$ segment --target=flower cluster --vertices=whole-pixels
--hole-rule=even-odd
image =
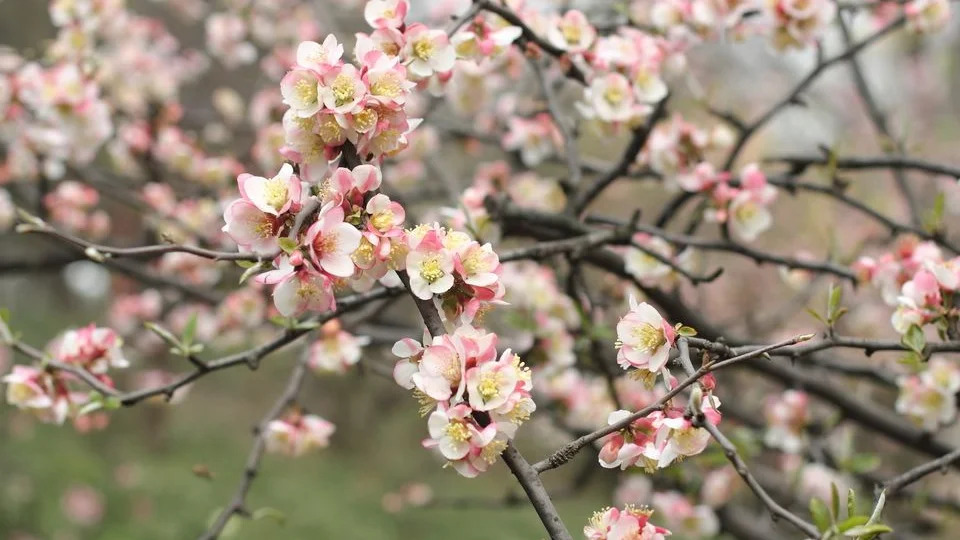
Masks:
[[[678,187],[694,191],[699,183],[694,172],[698,165],[706,161],[708,153],[729,148],[733,142],[733,133],[724,125],[718,124],[709,131],[685,120],[680,114],[675,114],[672,118],[658,123],[651,132],[643,150],[638,157],[638,163],[649,166],[652,170],[667,177],[667,186],[672,189]]]
[[[917,33],[925,33],[934,32],[942,29],[946,26],[950,19],[951,10],[949,0],[914,0],[904,5],[903,10],[907,18],[907,25],[910,30]]]
[[[777,197],[777,189],[768,183],[766,176],[755,163],[748,164],[741,170],[738,183],[734,186],[729,173],[716,173],[710,163],[703,163],[694,169],[690,175],[683,177],[682,189],[691,192],[710,192],[710,207],[705,212],[705,216],[709,221],[728,224],[731,231],[738,237],[747,242],[752,242],[762,233],[771,227],[773,220],[769,207]]]
[[[62,424],[67,418],[74,418],[83,413],[92,396],[88,391],[81,392],[73,389],[74,384],[89,390],[74,374],[48,366],[34,366],[16,365],[1,381],[7,384],[6,399],[10,404],[33,413],[42,421]],[[129,365],[121,350],[122,341],[112,329],[91,325],[86,327],[68,331],[51,346],[52,356],[55,360],[86,372],[105,385],[113,387],[113,383],[107,373],[110,368],[123,368]]]
[[[804,48],[813,44],[820,38],[825,28],[835,17],[837,10],[836,3],[830,0],[767,0],[765,15],[769,18],[772,29],[772,38],[774,46],[779,49],[794,48]]]
[[[672,533],[664,528],[653,525],[650,521],[654,511],[645,507],[636,507],[629,505],[621,509],[611,507],[595,512],[588,524],[584,528],[584,535],[587,540],[625,540],[634,538],[646,540],[663,540]]]
[[[910,237],[900,241],[896,249],[877,258],[863,256],[854,263],[854,268],[862,281],[868,281],[880,289],[884,302],[897,308],[890,319],[894,329],[901,334],[907,333],[912,326],[921,327],[933,323],[942,334],[957,320],[951,300],[960,286],[960,257],[946,259],[937,245],[932,242],[919,242],[914,238]]]
[[[329,443],[329,437],[335,432],[335,425],[317,415],[305,414],[298,410],[292,410],[283,417],[269,422],[265,429],[264,438],[267,451],[294,457],[299,457],[313,450],[327,447]]]
[[[639,25],[651,28],[675,41],[687,42],[699,39],[715,39],[730,33],[736,38],[742,38],[751,31],[749,14],[756,11],[760,6],[760,0],[731,0],[720,2],[713,0],[633,0],[629,7],[630,19]]]
[[[808,408],[809,400],[806,392],[795,390],[787,390],[781,394],[767,397],[764,410],[767,426],[764,436],[764,443],[771,448],[777,448],[788,453],[799,453],[805,448],[807,441],[805,429],[809,421],[809,415]]]
[[[664,516],[664,524],[674,533],[683,538],[714,538],[719,532],[720,524],[715,512],[711,507],[703,504],[696,505],[691,502],[689,498],[679,492],[671,491],[654,493],[652,497],[652,505],[658,513]]]
[[[895,407],[897,412],[904,415],[927,431],[933,432],[939,427],[952,422],[956,416],[956,395],[960,388],[960,370],[953,361],[938,357],[934,357],[927,363],[919,374],[900,377],[897,382],[900,392]]]
[[[393,353],[401,359],[395,367],[394,376],[399,385],[412,390],[423,406],[423,413],[433,410],[428,417],[429,438],[422,443],[428,448],[435,448],[462,476],[473,477],[487,470],[503,451],[519,426],[527,420],[536,407],[530,395],[532,383],[530,370],[508,349],[497,356],[497,335],[467,326],[460,326],[451,334],[435,337],[426,345],[410,339],[401,340],[394,345]]]
[[[591,49],[581,55],[593,70],[581,102],[576,103],[584,118],[596,120],[602,126],[615,129],[621,126],[633,126],[642,121],[652,112],[652,104],[659,102],[667,95],[668,89],[661,77],[661,71],[671,52],[663,40],[634,28],[620,27],[616,34],[598,38]]]
[[[621,430],[605,437],[599,456],[599,463],[606,468],[620,468],[624,470],[634,465],[650,472],[668,466],[678,459],[699,454],[705,449],[710,439],[709,433],[706,429],[695,426],[682,407],[668,406],[664,410],[655,411],[644,417],[635,420]],[[718,409],[720,404],[719,399],[711,394],[705,394],[700,406],[706,421],[716,425],[722,419]],[[608,424],[613,425],[629,417],[631,413],[625,410],[618,410],[609,415]]]
[[[70,232],[82,233],[94,238],[102,238],[109,232],[110,224],[110,217],[104,210],[95,209],[99,201],[99,193],[93,188],[85,184],[71,180],[61,182],[49,193],[44,196],[43,202],[52,221]]]

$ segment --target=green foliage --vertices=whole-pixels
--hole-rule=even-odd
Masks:
[[[814,524],[821,533],[821,540],[838,540],[842,538],[852,538],[858,540],[870,540],[883,533],[892,532],[890,527],[878,521],[885,502],[885,495],[882,493],[871,515],[862,514],[857,511],[856,493],[853,489],[849,489],[846,495],[845,518],[841,519],[840,510],[840,495],[836,485],[831,483],[831,497],[830,506],[820,499],[815,497],[809,501],[809,510]]]

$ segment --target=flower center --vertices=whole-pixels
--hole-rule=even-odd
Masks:
[[[738,220],[738,221],[745,222],[752,220],[758,213],[758,209],[756,204],[752,202],[748,202],[744,204],[739,206],[736,211],[735,214]]]
[[[633,330],[633,335],[637,338],[638,346],[637,348],[648,354],[652,354],[661,346],[667,342],[662,330],[648,323],[644,323]]]
[[[382,75],[372,84],[370,90],[372,95],[383,96],[391,98],[395,98],[401,95],[402,91],[402,86],[398,77],[395,73],[391,72]]]
[[[336,106],[341,106],[354,100],[355,96],[355,87],[352,79],[349,75],[343,74],[339,74],[335,79],[332,86]]]
[[[484,374],[477,387],[478,392],[485,402],[499,396],[499,387],[502,378],[500,374],[496,372],[489,372]]]
[[[295,91],[299,99],[304,103],[314,103],[317,101],[318,93],[318,89],[316,83],[312,84],[310,80],[302,79],[295,84]]]
[[[507,445],[506,441],[498,439],[490,442],[487,446],[485,446],[481,452],[481,456],[486,462],[491,464],[495,462],[505,449]]]
[[[357,265],[363,267],[371,266],[374,262],[373,247],[372,243],[365,237],[361,237],[361,243],[352,255],[352,258]]]
[[[572,24],[561,25],[561,34],[568,44],[575,44],[580,42],[582,37],[582,32],[579,26]]]
[[[287,201],[288,194],[287,183],[281,179],[275,178],[267,181],[265,187],[265,200],[268,205],[278,211],[282,208]]]
[[[449,423],[445,428],[445,432],[447,436],[456,442],[461,443],[468,441],[470,438],[470,432],[469,430],[463,421],[455,420]]]
[[[340,140],[342,130],[332,115],[327,115],[319,123],[317,129],[317,133],[324,142],[328,144],[332,144]]]
[[[604,92],[604,98],[608,103],[612,105],[616,105],[620,104],[623,100],[625,96],[623,90],[617,87],[608,87]]]
[[[376,125],[377,119],[377,115],[375,111],[371,109],[364,109],[353,116],[354,124],[356,130],[361,133],[366,133]]]
[[[373,215],[370,221],[375,228],[380,231],[383,232],[390,229],[393,225],[394,219],[394,215],[391,210],[387,209]]]
[[[442,268],[438,257],[434,256],[424,260],[420,266],[420,274],[424,280],[431,284],[445,276],[445,272]]]
[[[434,50],[434,46],[431,40],[426,37],[415,42],[413,46],[413,52],[415,57],[423,61],[427,61],[433,54]]]

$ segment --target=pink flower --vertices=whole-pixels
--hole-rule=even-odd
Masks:
[[[266,449],[270,452],[282,454],[293,457],[299,457],[313,450],[327,447],[329,443],[329,438],[335,431],[335,425],[316,415],[303,415],[298,412],[293,412],[285,418],[271,421],[267,426],[265,436]]]
[[[359,362],[362,352],[362,347],[369,343],[369,338],[363,337],[357,337],[341,329],[339,321],[335,319],[328,322],[321,327],[321,337],[310,346],[308,352],[308,364],[315,373],[334,373],[341,374],[346,373],[349,368]]]
[[[429,448],[436,447],[443,457],[451,461],[455,461],[465,458],[472,450],[477,448],[481,449],[492,441],[496,435],[496,428],[494,424],[481,428],[471,416],[472,410],[468,406],[461,404],[448,407],[441,404],[428,418],[428,427],[431,438],[424,441],[424,446]]]
[[[282,226],[281,222],[275,215],[265,212],[246,199],[236,199],[228,205],[224,213],[225,224],[221,230],[227,234],[244,250],[249,250],[262,255],[271,254],[278,251],[278,235]]]
[[[429,238],[421,241],[418,246],[409,253],[406,258],[406,266],[409,277],[411,290],[416,297],[427,301],[434,295],[440,295],[451,289],[454,284],[454,271],[455,267],[454,254],[441,246],[434,230],[428,233]]]
[[[92,324],[83,328],[67,331],[60,340],[56,353],[56,358],[65,363],[75,364],[95,374],[105,374],[110,367],[119,368],[129,367],[129,363],[124,357],[121,348],[123,341],[112,329],[97,327]]]
[[[390,198],[383,194],[377,194],[370,198],[366,206],[366,211],[369,216],[367,223],[367,230],[378,236],[392,238],[402,235],[402,225],[405,218],[405,211],[399,203],[390,200]]]
[[[603,76],[597,77],[592,80],[589,87],[584,91],[584,105],[582,109],[588,118],[593,117],[605,122],[627,122],[638,115],[638,107],[635,101],[633,90],[629,81],[626,77],[618,73],[609,73]]]
[[[299,178],[293,174],[293,167],[286,162],[281,168],[277,175],[270,179],[242,173],[237,179],[239,189],[243,198],[265,213],[278,216],[299,206],[301,195],[301,183]]]
[[[470,405],[474,410],[487,411],[499,408],[506,404],[515,390],[519,381],[518,376],[518,371],[512,363],[512,355],[509,350],[504,352],[500,361],[482,363],[467,370],[465,379]]]
[[[656,373],[665,367],[676,336],[674,328],[667,323],[655,308],[644,302],[639,304],[631,297],[630,301],[631,309],[617,324],[617,334],[620,345],[618,356],[618,362],[623,368],[634,367]]]
[[[550,43],[559,48],[574,53],[581,53],[589,49],[596,37],[596,31],[583,13],[577,10],[570,10],[556,20],[548,27],[546,36]]]
[[[404,24],[404,20],[409,8],[409,4],[407,0],[368,0],[364,9],[364,18],[369,25],[374,28],[399,28]]]
[[[927,33],[936,31],[944,28],[950,20],[950,16],[951,10],[949,0],[914,0],[904,5],[904,12],[907,17],[907,25],[910,30],[917,33]]]
[[[399,58],[389,56],[378,51],[373,51],[363,58],[365,63],[369,65],[363,76],[364,80],[368,87],[371,101],[396,110],[402,108],[406,102],[406,98],[415,84],[407,79],[407,71],[405,67],[399,64]]]
[[[317,311],[321,312],[333,309],[335,302],[330,279],[324,276],[312,274],[305,270],[297,270],[278,283],[273,292],[274,305],[281,315],[288,317],[298,315],[306,311]]]
[[[49,408],[54,404],[48,388],[49,382],[47,374],[39,369],[21,365],[15,365],[9,373],[1,379],[7,384],[6,399],[8,403],[19,408],[44,410]]]
[[[313,70],[305,69],[295,69],[286,73],[282,79],[280,85],[284,103],[291,107],[297,116],[303,118],[311,117],[321,110],[324,105],[321,101],[319,93],[319,78]]]
[[[325,107],[338,114],[344,114],[352,112],[357,109],[367,93],[367,88],[358,69],[351,64],[344,64],[331,70],[322,77],[319,89],[319,94]]]
[[[305,69],[311,70],[321,76],[339,64],[344,50],[342,45],[338,43],[336,36],[330,34],[324,40],[322,44],[311,41],[305,41],[300,43],[297,48],[296,55],[296,61],[298,66]]]
[[[353,275],[355,267],[350,256],[360,245],[361,233],[353,226],[344,222],[344,213],[341,207],[332,207],[328,206],[321,210],[318,220],[308,228],[304,239],[311,259],[316,267],[336,277],[349,277]]]
[[[422,24],[416,23],[409,26],[403,34],[406,41],[403,52],[411,78],[415,80],[428,78],[435,73],[446,73],[452,69],[456,60],[456,53],[449,41],[446,33],[442,30],[429,28]]]
[[[644,508],[639,508],[628,505],[622,511],[617,508],[607,508],[595,513],[583,530],[587,540],[664,540],[665,536],[672,534],[666,529],[654,525],[649,520],[654,511]]]

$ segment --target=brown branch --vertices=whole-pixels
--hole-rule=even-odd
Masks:
[[[213,524],[204,534],[200,536],[200,540],[214,540],[220,536],[227,525],[234,516],[244,516],[249,515],[249,511],[246,507],[246,497],[258,473],[260,465],[266,446],[266,434],[269,423],[276,418],[295,401],[300,389],[307,370],[307,357],[295,364],[284,390],[271,408],[254,429],[254,441],[247,458],[243,477],[228,506],[221,511]]]

